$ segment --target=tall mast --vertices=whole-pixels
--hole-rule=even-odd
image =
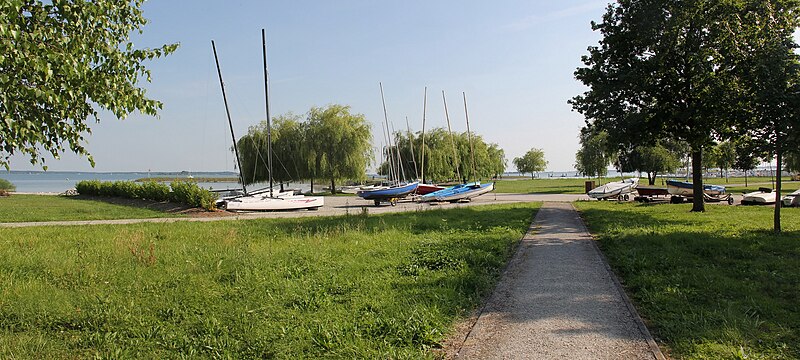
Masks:
[[[390,172],[395,174],[395,181],[400,182],[398,174],[395,171],[395,167],[393,163],[393,156],[391,152],[392,144],[391,138],[391,134],[389,128],[388,116],[382,84],[382,82],[379,82],[384,113],[386,133],[387,133],[387,142],[388,150],[387,157],[391,159],[390,162]]]
[[[455,165],[458,178],[457,180],[461,181],[462,180],[459,168],[458,159],[454,138],[452,133],[450,120],[446,102],[445,92],[446,91],[442,90],[443,101],[444,103],[444,107],[450,138],[453,150],[454,158],[454,165]]]
[[[464,103],[465,115],[467,127],[468,139],[470,147],[471,162],[472,170],[471,176],[475,179],[476,166],[475,168],[474,149],[470,130],[469,121],[466,97],[465,92],[462,92]]]
[[[404,169],[402,162],[402,158],[399,150],[399,143],[394,143],[395,154],[397,157],[397,169],[399,177],[398,176],[399,181],[403,181],[405,180],[405,176]],[[393,125],[393,122],[390,122],[391,130],[391,134],[393,135],[397,133],[398,135],[399,133],[400,132],[396,132]]]
[[[409,141],[409,146],[411,154],[413,166],[414,166],[414,174],[417,179],[419,179],[419,173],[418,171],[416,159],[414,151],[413,136],[411,132],[407,115],[406,118],[407,130]]]
[[[266,110],[268,150],[267,149],[269,180],[269,187],[270,197],[273,197],[273,180],[272,157],[271,127],[271,122],[269,108],[268,74],[266,46],[265,33],[265,29],[262,29],[262,50],[263,56],[264,78],[265,98]]]
[[[422,140],[420,163],[421,179],[422,183],[425,183],[425,170],[424,163],[425,157],[424,159],[425,147],[425,136],[424,138],[425,130],[426,117],[427,95],[427,87],[425,87],[424,90],[423,113],[422,132],[422,137],[421,142]]]
[[[243,169],[242,169],[235,137],[230,114],[229,108],[222,76],[216,50],[214,41],[212,39],[211,43],[216,65],[220,83],[228,121],[230,129],[233,145],[234,150],[236,157],[239,170],[239,175],[245,195],[247,194],[247,192],[243,175]]]

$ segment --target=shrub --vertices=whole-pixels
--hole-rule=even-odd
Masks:
[[[0,191],[8,192],[15,191],[16,189],[15,185],[6,179],[0,178]]]
[[[95,180],[86,180],[76,183],[76,189],[80,195],[103,196],[109,196],[157,201],[171,201],[195,207],[201,207],[208,210],[213,209],[216,201],[216,195],[208,190],[201,188],[197,184],[192,182],[178,181],[172,182],[170,186],[158,182],[150,181],[139,184],[131,181],[125,181],[103,182]]]
[[[139,198],[162,202],[163,201],[168,201],[170,198],[170,187],[167,185],[159,182],[153,181],[147,181],[138,185],[137,194]]]
[[[83,180],[76,183],[75,187],[79,194],[84,195],[92,196],[96,196],[100,195],[100,190],[102,186],[101,182],[97,180]]]

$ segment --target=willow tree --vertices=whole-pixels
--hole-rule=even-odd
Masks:
[[[303,179],[307,175],[306,162],[302,155],[302,148],[305,141],[305,128],[299,115],[288,113],[272,118],[272,152],[268,152],[268,130],[266,121],[262,121],[259,125],[250,127],[247,134],[237,141],[237,146],[240,154],[243,178],[246,185],[269,181],[269,173],[267,155],[271,154],[273,162],[272,179],[279,182],[283,190],[283,183]]]
[[[600,23],[592,23],[592,29],[603,35],[598,45],[590,47],[589,54],[581,58],[585,66],[576,70],[575,77],[590,89],[571,100],[572,108],[585,115],[588,125],[607,131],[611,142],[617,144],[627,144],[669,137],[685,141],[690,145],[694,187],[692,211],[704,211],[702,177],[702,164],[703,150],[711,144],[717,134],[725,132],[733,123],[731,107],[737,106],[737,79],[732,73],[732,65],[726,61],[730,44],[729,23],[738,21],[735,0],[621,0],[614,4],[609,5]]]
[[[331,192],[335,193],[336,189],[335,185],[336,181],[344,179],[361,180],[366,177],[366,169],[372,159],[371,128],[363,114],[352,114],[349,106],[334,104],[323,107],[313,107],[308,113],[305,154],[307,159],[310,175],[330,179]]]
[[[32,164],[41,164],[46,171],[44,154],[49,154],[57,159],[68,149],[79,155],[87,157],[93,167],[94,160],[85,147],[85,134],[92,132],[88,121],[99,122],[101,112],[107,111],[121,119],[135,111],[154,116],[162,106],[160,102],[148,98],[144,89],[137,85],[140,80],[151,81],[151,73],[142,63],[166,55],[177,49],[177,44],[166,45],[153,49],[136,49],[128,36],[133,32],[141,33],[146,21],[140,8],[144,0],[120,1],[60,1],[4,0],[0,6],[3,22],[0,26],[0,159],[0,165],[9,170],[11,156],[18,153],[29,158]]]
[[[604,131],[596,132],[587,128],[581,130],[580,141],[581,147],[576,153],[576,160],[575,167],[577,171],[585,176],[590,177],[596,176],[598,179],[606,175],[608,166],[612,163],[612,152],[610,148],[608,133]]]
[[[548,163],[545,159],[544,153],[542,149],[532,148],[521,157],[513,159],[513,163],[519,173],[530,173],[533,180],[535,173],[545,170]]]

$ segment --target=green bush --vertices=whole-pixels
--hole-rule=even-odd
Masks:
[[[17,190],[14,184],[7,180],[2,178],[0,178],[0,190],[8,192]]]
[[[100,188],[102,187],[102,183],[97,180],[84,180],[77,182],[75,187],[79,194],[83,195],[96,196],[100,195]]]
[[[125,181],[103,182],[95,180],[84,180],[76,183],[76,190],[82,195],[117,197],[158,201],[171,201],[195,207],[201,207],[208,210],[213,209],[216,201],[216,195],[208,190],[201,188],[197,184],[192,182],[178,181],[172,182],[170,186],[161,183],[149,181],[140,184],[130,181]]]
[[[170,198],[170,187],[167,185],[159,182],[153,181],[147,181],[140,184],[137,190],[137,194],[139,198],[162,202],[163,201],[168,201]]]

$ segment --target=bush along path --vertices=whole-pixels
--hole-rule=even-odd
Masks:
[[[567,203],[545,203],[537,215],[533,225],[522,241],[500,282],[458,351],[456,358],[477,359],[538,358],[603,359],[665,359],[607,266],[602,256],[572,205]]]
[[[76,183],[76,189],[80,195],[101,196],[109,196],[157,201],[169,201],[194,207],[199,207],[208,210],[214,209],[215,205],[216,195],[210,191],[202,188],[193,182],[179,181],[173,181],[168,185],[152,181],[138,183],[130,181],[103,182],[95,180],[86,180]]]

